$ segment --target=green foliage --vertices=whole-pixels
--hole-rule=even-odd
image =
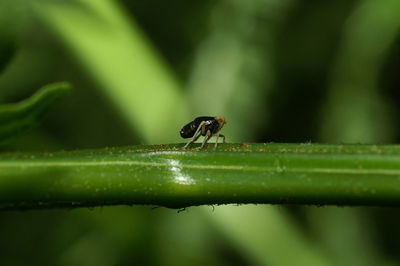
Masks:
[[[5,10],[9,10],[11,8],[7,5],[7,1],[0,3],[0,37],[1,35],[0,42],[0,74],[4,69],[10,61],[14,55],[16,51],[16,44],[15,39],[12,32],[12,27],[10,27],[10,14],[6,15]]]
[[[340,45],[338,56],[333,69],[331,86],[328,91],[329,95],[328,100],[323,110],[325,115],[322,119],[322,139],[326,141],[344,140],[350,142],[372,143],[379,139],[386,142],[392,140],[394,133],[391,124],[396,123],[396,119],[390,112],[393,107],[393,103],[380,94],[379,77],[381,71],[380,67],[390,51],[390,47],[396,42],[400,28],[400,17],[396,15],[400,13],[400,2],[395,0],[382,2],[366,1],[360,5],[359,10],[350,17]]]
[[[233,202],[384,205],[393,207],[398,204],[399,147],[392,145],[354,145],[288,144],[288,142],[369,143],[396,143],[400,138],[400,132],[396,117],[400,115],[399,74],[399,1],[355,1],[233,0],[188,2],[179,1],[44,0],[40,1],[2,0],[0,4],[0,99],[2,103],[14,102],[34,93],[32,89],[56,80],[65,80],[77,87],[54,112],[50,112],[45,122],[1,147],[0,162],[1,242],[0,255],[4,265],[291,265],[397,265],[399,238],[396,228],[400,218],[396,208],[352,208],[250,205],[236,206],[192,207],[183,212],[162,208],[139,207],[138,203],[174,207]],[[221,144],[216,151],[179,150],[184,144],[153,146],[157,143],[177,143],[180,127],[198,115],[224,115],[229,121],[223,130],[228,142],[252,142],[260,144]],[[12,136],[38,117],[47,108],[43,100],[52,98],[44,95],[33,106],[36,113],[22,112],[15,126],[0,127],[0,131]],[[64,207],[87,206],[102,206],[107,204],[132,204],[136,207],[80,208],[68,212]],[[54,208],[50,210],[19,212],[5,210]],[[261,144],[270,140],[287,144]],[[26,252],[21,257],[14,251],[22,249]],[[39,237],[42,245],[34,245]],[[13,150],[33,151],[18,153]],[[121,148],[103,148],[126,145]],[[58,152],[62,149],[77,151]]]
[[[38,125],[49,111],[52,106],[56,103],[70,91],[70,84],[65,82],[61,82],[45,86],[39,90],[33,95],[27,99],[15,104],[8,104],[0,106],[0,143],[11,137],[26,131]]]
[[[188,119],[188,110],[176,79],[157,53],[149,44],[136,24],[126,19],[122,10],[113,1],[78,1],[81,5],[72,4],[62,5],[50,1],[33,6],[42,19],[55,33],[59,35],[91,74],[99,87],[108,98],[116,104],[117,108],[133,130],[137,132],[142,139],[152,143],[162,143],[177,136],[174,129]],[[161,128],[165,130],[165,134],[158,134]],[[165,119],[165,117],[173,117],[173,120]],[[110,67],[110,65],[118,65],[118,67]]]
[[[0,41],[0,74],[12,58],[15,52],[15,44],[11,42],[13,41],[8,40],[7,35],[1,32],[1,28],[0,31],[0,35],[2,35],[6,37],[5,40]]]

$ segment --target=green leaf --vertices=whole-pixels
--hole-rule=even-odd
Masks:
[[[329,142],[336,141],[372,143],[381,142],[386,143],[395,139],[393,124],[397,123],[397,118],[391,114],[391,109],[395,103],[385,96],[380,81],[383,67],[389,55],[391,48],[397,43],[400,29],[400,1],[395,0],[383,1],[368,0],[360,2],[353,13],[347,20],[336,62],[333,66],[331,75],[332,81],[327,94],[327,101],[323,105],[321,135],[321,140]],[[379,34],[380,38],[376,38]]]
[[[60,82],[49,85],[42,88],[29,98],[18,103],[12,104],[8,104],[0,106],[0,143],[6,139],[22,132],[26,131],[39,124],[51,107],[70,91],[70,84],[65,82]]]
[[[333,145],[311,144],[221,144],[215,153],[211,143],[203,152],[196,149],[184,151],[181,145],[134,146],[97,150],[88,150],[40,154],[36,153],[4,154],[0,155],[0,208],[7,209],[53,207],[93,206],[113,204],[149,204],[177,208],[204,204],[251,203],[297,204],[370,205],[400,205],[400,146],[394,145],[381,146],[377,145]]]
[[[4,1],[4,0],[0,2],[0,74],[4,70],[15,54],[17,49],[17,45],[15,33],[16,29],[15,14],[17,4],[12,5],[10,1]]]
[[[2,72],[13,57],[15,53],[16,49],[15,45],[13,43],[5,41],[0,41],[0,72]],[[0,36],[2,35],[0,31]]]
[[[79,0],[63,5],[53,1],[32,4],[33,9],[43,21],[61,40],[76,57],[98,85],[98,87],[115,106],[132,130],[137,133],[143,141],[151,143],[160,143],[178,140],[177,130],[190,119],[188,107],[183,96],[181,85],[167,64],[162,58],[133,19],[128,17],[123,8],[116,1],[89,1]]]

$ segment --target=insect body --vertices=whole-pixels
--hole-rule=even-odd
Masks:
[[[208,116],[196,117],[192,122],[191,122],[184,126],[180,131],[181,137],[186,138],[192,138],[183,148],[184,149],[188,147],[192,143],[198,139],[201,135],[205,137],[200,148],[201,150],[207,142],[213,135],[217,137],[214,148],[215,151],[217,146],[219,136],[223,138],[223,142],[225,143],[225,136],[218,133],[226,122],[225,118],[222,116],[210,117]]]

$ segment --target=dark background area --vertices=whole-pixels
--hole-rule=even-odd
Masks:
[[[0,103],[11,103],[27,98],[43,85],[57,81],[70,81],[74,87],[73,91],[56,106],[40,126],[1,145],[0,151],[51,151],[125,145],[180,142],[178,130],[191,117],[203,115],[223,115],[229,120],[224,132],[229,142],[302,142],[390,144],[399,142],[400,82],[400,1],[291,1],[287,0],[227,1],[208,0],[199,2],[177,1],[42,1],[1,0],[0,5]],[[294,261],[301,255],[316,265],[399,265],[399,213],[397,208],[270,206],[216,206],[214,211],[209,207],[193,207],[184,212],[146,207],[109,207],[89,209],[12,212],[0,212],[0,265],[285,265],[291,253]],[[167,89],[171,97],[164,100],[179,111],[166,117],[156,95]],[[152,124],[152,136],[140,122]],[[274,246],[283,248],[286,255],[275,252]],[[160,86],[153,87],[151,80],[160,81]],[[140,102],[145,108],[134,108]],[[155,97],[147,97],[146,89]],[[132,101],[131,106],[122,100]]]

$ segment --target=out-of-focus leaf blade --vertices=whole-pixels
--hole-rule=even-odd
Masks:
[[[217,207],[215,212],[210,216],[212,221],[216,223],[227,238],[234,242],[244,251],[251,255],[250,257],[256,262],[254,265],[302,265],[306,266],[311,265],[317,265],[322,266],[335,265],[325,253],[311,241],[303,235],[285,213],[272,206],[259,206],[249,205],[240,207],[228,206],[221,206]],[[290,256],[286,255],[290,252]]]
[[[12,58],[15,52],[15,45],[11,42],[5,41],[7,42],[1,42],[0,40],[0,73],[2,72]],[[1,31],[0,34],[1,36]]]
[[[382,95],[379,83],[379,76],[386,58],[389,54],[390,48],[395,42],[399,35],[400,27],[400,2],[396,0],[380,1],[369,0],[361,1],[347,22],[336,62],[332,70],[332,80],[322,114],[321,139],[325,142],[340,141],[345,142],[380,143],[394,141],[393,125],[398,120],[391,115],[391,107],[393,103]]]
[[[13,10],[12,6],[11,1],[1,1],[0,4],[0,73],[1,73],[13,57],[15,53],[16,49],[15,37],[13,33],[15,29],[13,18],[15,7]]]
[[[70,84],[65,82],[61,82],[45,86],[39,90],[29,98],[18,103],[12,104],[8,104],[0,106],[0,142],[1,142],[8,138],[25,131],[39,124],[43,118],[48,112],[51,107],[70,91]]]
[[[180,86],[172,72],[149,42],[137,24],[130,20],[119,5],[114,1],[85,1],[81,0],[70,4],[61,5],[53,1],[37,4],[33,6],[41,18],[62,40],[73,53],[98,84],[99,89],[104,92],[126,120],[131,128],[146,142],[155,143],[169,142],[177,140],[180,135],[176,133],[182,125],[188,122],[188,109]]]

